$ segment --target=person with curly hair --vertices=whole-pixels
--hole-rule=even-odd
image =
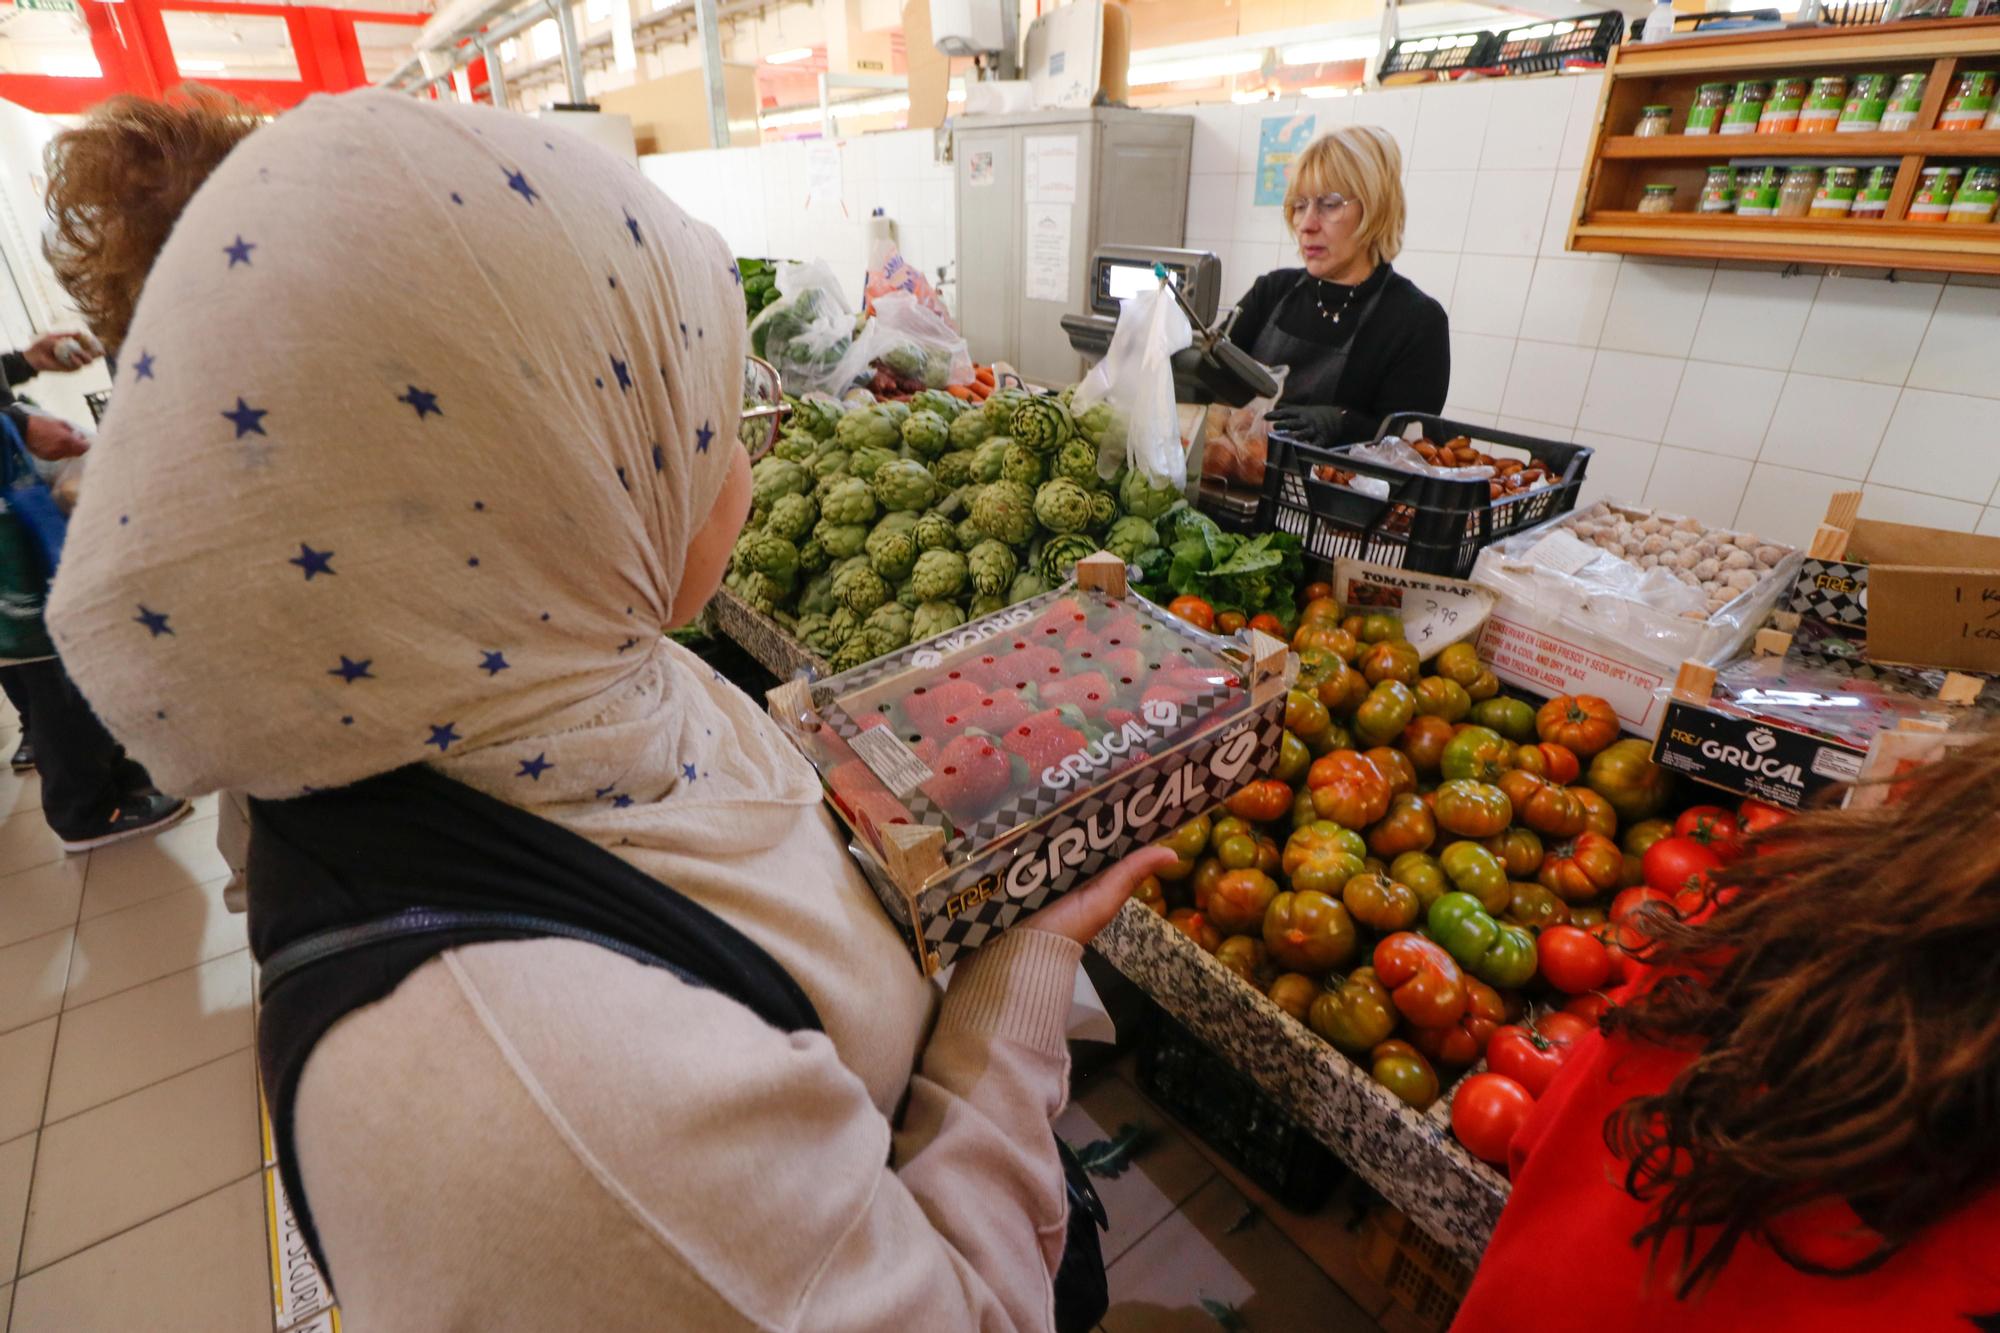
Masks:
[[[1513,1191],[1454,1327],[1466,1333],[1507,1330],[1971,1330],[2000,1328],[2000,841],[2000,737],[1985,737],[1894,785],[1889,801],[1867,808],[1811,810],[1754,838],[1743,856],[1714,877],[1709,906],[1685,921],[1657,902],[1626,919],[1642,935],[1646,973],[1564,1066],[1511,1147]]]

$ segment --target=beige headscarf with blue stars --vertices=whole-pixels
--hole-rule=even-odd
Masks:
[[[819,799],[812,773],[744,696],[660,636],[691,539],[723,487],[739,407],[745,318],[733,260],[722,242],[624,163],[581,139],[519,116],[371,91],[308,101],[239,146],[191,202],[154,268],[139,306],[52,598],[49,621],[67,667],[108,726],[167,791],[189,794],[226,787],[279,798],[422,762],[614,845],[683,823],[699,842],[722,801],[734,838],[755,842]]]

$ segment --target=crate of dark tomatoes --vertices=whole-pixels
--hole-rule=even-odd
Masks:
[[[854,832],[857,857],[925,972],[934,972],[1186,819],[1198,817],[1271,769],[1278,757],[1287,664],[1285,643],[1257,632],[1226,640],[1175,617],[1126,589],[1124,562],[1102,552],[1079,562],[1074,582],[826,680],[789,682],[770,693],[771,709],[821,775],[829,802]]]
[[[1300,672],[1287,695],[1279,761],[1270,776],[1229,797],[1223,811],[1189,820],[1162,839],[1180,858],[1141,899],[1206,960],[1186,970],[1231,993],[1214,1005],[1177,996],[1168,1008],[1273,1093],[1360,1174],[1462,1257],[1473,1258],[1504,1184],[1476,1160],[1504,1167],[1509,1142],[1575,1044],[1591,1030],[1609,991],[1643,966],[1632,950],[1657,912],[1694,917],[1710,909],[1710,879],[1737,854],[1742,836],[1786,817],[1761,803],[1691,805],[1642,739],[1625,736],[1608,701],[1584,694],[1535,701],[1507,696],[1470,639],[1423,659],[1392,613],[1347,611],[1315,584],[1289,629]],[[1121,933],[1110,945],[1123,958],[1139,952]]]
[[[1468,576],[1480,551],[1497,540],[1570,511],[1575,506],[1592,450],[1587,447],[1414,412],[1386,417],[1373,443],[1322,448],[1272,432],[1258,527],[1299,535],[1308,558],[1324,571],[1336,557],[1348,557],[1451,577]]]

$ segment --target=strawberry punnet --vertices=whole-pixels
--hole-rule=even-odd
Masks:
[[[956,820],[967,821],[989,813],[1007,794],[1011,785],[1011,763],[989,736],[967,732],[952,738],[939,754],[933,778],[923,786],[925,793]]]
[[[1101,717],[1118,696],[1110,681],[1099,671],[1091,671],[1082,674],[1068,675],[1055,679],[1040,688],[1039,697],[1044,704],[1055,706],[1073,706],[1088,719]]]
[[[961,678],[956,680],[945,680],[906,697],[902,702],[903,711],[921,735],[940,737],[953,735],[973,724],[973,711],[988,694],[988,690],[973,680]]]
[[[1061,676],[1064,671],[1062,657],[1056,650],[1023,639],[1005,640],[993,651],[974,659],[964,667],[966,675],[993,690],[1017,690],[1030,686],[1041,686]]]
[[[1019,756],[1035,771],[1055,764],[1065,757],[1084,748],[1089,740],[1082,731],[1073,726],[1063,709],[1046,708],[1024,720],[1001,738],[1003,745],[1012,753]]]

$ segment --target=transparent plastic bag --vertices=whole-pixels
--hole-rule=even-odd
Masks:
[[[1100,440],[1099,473],[1105,473],[1107,462],[1124,462],[1157,485],[1186,485],[1186,451],[1179,428],[1171,362],[1172,355],[1192,344],[1192,327],[1176,300],[1161,286],[1125,299],[1107,353],[1087,374],[1074,394],[1072,410],[1080,415],[1103,403],[1125,423],[1122,459],[1106,459],[1104,451],[1116,449],[1115,432],[1105,432]]]
[[[869,386],[877,392],[912,392],[972,383],[975,368],[966,342],[949,320],[928,307],[913,292],[899,291],[883,295],[875,304],[875,315],[855,338],[839,366],[840,383],[868,382],[881,371],[882,375]]]
[[[1265,417],[1281,399],[1289,367],[1270,367],[1278,388],[1271,397],[1259,397],[1240,409],[1214,404],[1208,409],[1207,440],[1203,462],[1203,475],[1254,486],[1263,485],[1267,465],[1269,424]]]
[[[781,296],[764,309],[749,326],[750,350],[779,371],[785,391],[796,395],[815,390],[837,393],[851,380],[840,373],[854,342],[854,314],[842,295],[837,277],[826,261],[816,260],[803,263],[781,263],[775,278]]]

